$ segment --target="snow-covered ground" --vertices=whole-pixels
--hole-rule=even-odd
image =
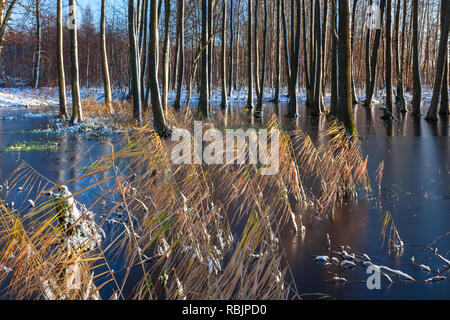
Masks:
[[[19,106],[29,107],[50,106],[54,106],[59,104],[59,95],[58,88],[49,87],[37,89],[33,89],[26,87],[28,88],[0,88],[0,107]],[[81,99],[93,99],[97,101],[102,102],[104,98],[103,89],[89,88],[83,88],[81,91]],[[67,101],[70,105],[72,101],[71,92],[67,91]]]
[[[58,105],[59,101],[58,88],[53,88],[50,87],[46,88],[35,89],[27,88],[0,88],[0,107],[19,106],[28,107],[51,106]],[[82,99],[92,99],[102,103],[104,100],[103,88],[82,88],[81,93]],[[246,87],[239,90],[235,90],[229,98],[229,102],[247,102],[248,93]],[[422,99],[424,103],[430,103],[432,96],[432,89],[424,87],[422,91]],[[210,101],[213,105],[221,102],[221,90],[212,90]],[[273,99],[275,90],[267,88],[264,94],[264,101],[268,102]],[[379,90],[374,100],[374,103],[382,103],[385,97],[385,90]],[[297,98],[299,102],[306,102],[306,93],[304,88],[297,91]],[[284,88],[280,90],[280,102],[289,102],[287,91]],[[198,92],[192,92],[191,98],[191,102],[194,106],[198,102],[199,98]],[[357,94],[361,102],[365,99],[365,89],[357,89]],[[168,96],[169,104],[174,102],[176,96],[176,92],[172,90]],[[182,102],[185,102],[187,98],[187,90],[182,91]],[[72,100],[70,90],[67,93],[67,102],[70,104]],[[412,101],[412,94],[408,92],[405,95],[408,101]],[[123,98],[123,94],[115,93],[114,98]],[[329,96],[325,98],[325,102],[330,102]],[[256,91],[254,95],[256,100]]]

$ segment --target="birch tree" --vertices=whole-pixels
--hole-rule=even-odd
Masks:
[[[101,7],[101,20],[100,29],[101,47],[102,65],[104,88],[105,104],[111,115],[114,113],[112,105],[112,98],[110,78],[108,63],[107,49],[106,42],[106,0],[102,0]]]
[[[69,5],[71,9],[71,15],[72,23],[70,28],[71,56],[71,73],[72,95],[72,110],[71,123],[75,123],[83,121],[83,117],[80,92],[79,73],[78,50],[77,27],[78,29],[77,14],[77,7],[74,0],[69,0]]]
[[[67,111],[66,96],[65,74],[64,65],[63,42],[63,15],[62,10],[63,6],[62,4],[62,0],[57,0],[57,48],[58,70],[58,77],[59,99],[59,118],[64,119],[68,117]]]

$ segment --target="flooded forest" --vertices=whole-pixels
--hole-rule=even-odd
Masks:
[[[449,56],[450,0],[8,0],[0,2],[0,299],[13,300],[381,300],[450,299]]]

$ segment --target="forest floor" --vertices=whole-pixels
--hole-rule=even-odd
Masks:
[[[54,87],[45,87],[40,89],[22,88],[0,88],[0,107],[7,107],[11,106],[18,107],[29,107],[54,106],[59,104],[58,92],[58,88]],[[80,97],[84,100],[91,100],[100,103],[104,102],[104,97],[103,88],[82,88]],[[229,99],[229,103],[243,103],[247,101],[247,88],[242,88],[234,91]],[[424,87],[422,93],[422,98],[424,103],[430,103],[432,96],[432,89]],[[221,102],[221,90],[213,90],[210,102],[213,104]],[[274,89],[267,88],[265,91],[265,101],[269,102],[273,99],[274,93]],[[385,90],[379,90],[374,100],[374,103],[381,103],[385,96]],[[297,94],[298,101],[303,104],[306,100],[306,92],[302,88]],[[286,89],[281,89],[280,103],[285,103],[289,101]],[[124,100],[126,94],[117,90],[114,93],[114,99]],[[357,89],[359,100],[363,101],[365,97],[365,89]],[[175,100],[176,92],[171,90],[168,96],[169,104]],[[198,93],[192,93],[191,101],[194,106],[198,101]],[[188,93],[184,90],[182,94],[182,102],[186,101]],[[408,101],[412,101],[412,94],[408,92],[405,95]],[[71,93],[69,90],[67,93],[68,104],[71,104]],[[330,102],[330,97],[324,99],[326,103]]]

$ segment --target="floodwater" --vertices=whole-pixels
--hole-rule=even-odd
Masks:
[[[399,121],[389,124],[379,119],[383,113],[376,107],[369,109],[355,105],[355,122],[362,141],[363,153],[369,157],[368,168],[375,193],[367,199],[362,198],[338,208],[334,222],[317,222],[307,227],[306,235],[299,237],[287,234],[281,240],[296,286],[305,299],[450,299],[450,280],[427,284],[423,281],[434,276],[439,268],[444,276],[450,276],[450,271],[443,269],[443,262],[437,259],[430,251],[411,244],[428,245],[441,235],[450,232],[450,194],[449,165],[450,153],[449,120],[442,120],[433,124],[414,119],[410,114],[396,114]],[[53,135],[28,133],[29,130],[47,128],[49,117],[8,119],[31,111],[24,108],[0,108],[0,150],[17,141],[53,141],[61,143],[55,151],[0,152],[0,183],[6,180],[23,159],[45,177],[57,183],[61,183],[82,174],[82,168],[98,156],[111,153],[111,143],[117,144],[121,137],[85,137],[75,134]],[[285,116],[286,105],[265,104],[262,117],[255,117],[244,109],[244,105],[232,104],[225,116],[220,108],[212,107],[212,117],[225,126],[264,126],[274,113],[279,116],[282,128],[289,129],[300,127],[317,140],[318,134],[326,128],[326,121],[322,118],[307,118],[304,106],[300,106],[300,117],[293,122]],[[393,278],[394,282],[390,285],[383,279],[379,290],[369,290],[365,282],[369,276],[362,266],[347,270],[311,261],[314,256],[327,254],[327,232],[330,237],[333,249],[339,250],[340,246],[349,246],[348,253],[364,253],[370,256],[373,263],[400,270],[415,278],[418,282],[409,282]],[[391,213],[400,235],[406,245],[401,255],[387,253],[387,246],[382,246],[381,235],[383,219],[387,211]],[[450,259],[450,237],[444,237],[434,245],[445,258]],[[385,161],[381,195],[375,185],[376,169],[381,161]],[[409,261],[413,255],[417,264],[427,264],[433,271],[427,274]],[[335,284],[328,282],[336,274],[347,279],[348,284]],[[83,188],[83,180],[69,186],[72,192]],[[4,189],[0,194],[1,198],[12,197]],[[83,157],[83,152],[89,149],[89,156]],[[81,161],[73,167],[73,161]]]

